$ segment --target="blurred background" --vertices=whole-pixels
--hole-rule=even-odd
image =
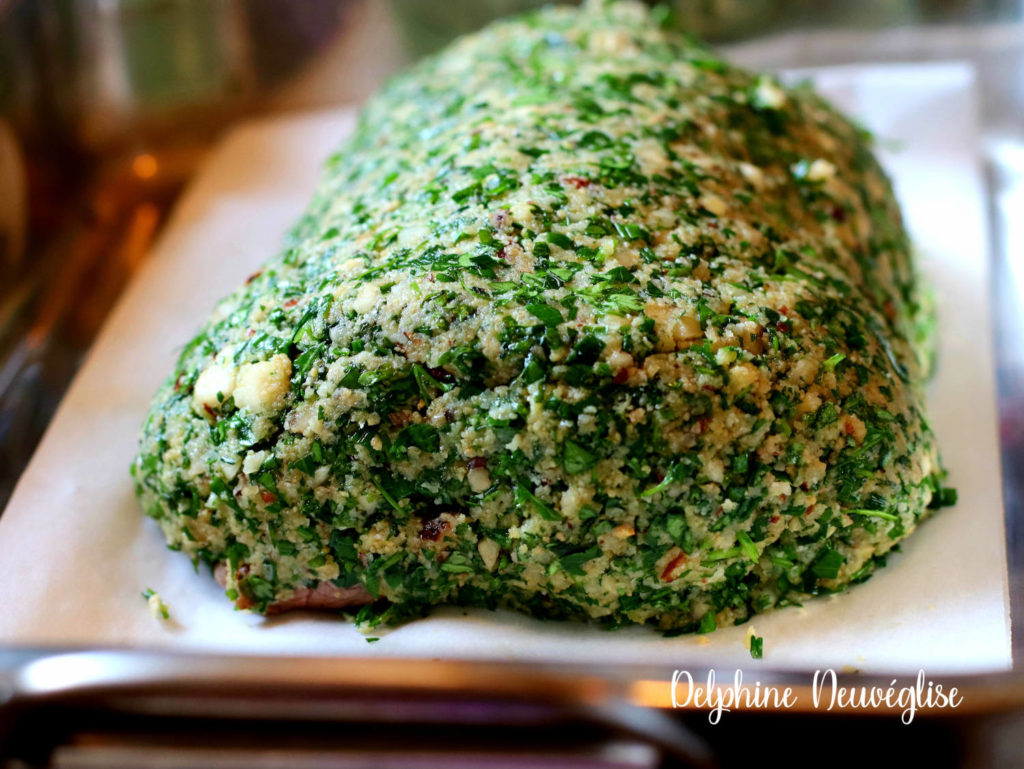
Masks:
[[[2,509],[74,373],[128,278],[144,260],[176,199],[223,133],[242,120],[358,103],[397,69],[498,16],[542,4],[533,0],[0,0],[0,505]],[[1001,424],[1014,616],[1021,616],[1024,537],[1019,489],[1024,473],[1024,324],[1017,284],[1024,265],[1024,0],[676,0],[670,5],[677,23],[715,43],[733,60],[754,68],[775,69],[866,62],[966,60],[976,65],[984,136],[982,151],[993,216],[993,310],[997,333]],[[1024,720],[1017,714],[965,724],[935,722],[912,731],[862,720],[799,726],[819,732],[816,747],[831,766],[847,766],[840,745],[853,745],[870,733],[891,757],[895,740],[904,759],[937,766],[1018,766],[1024,755]],[[792,721],[743,718],[704,736],[739,756],[744,746],[773,743]],[[616,756],[607,766],[654,766],[642,758]],[[101,757],[91,764],[80,757],[65,766],[112,766]],[[53,739],[53,720],[40,717],[40,731]]]

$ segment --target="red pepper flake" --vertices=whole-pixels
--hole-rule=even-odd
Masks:
[[[250,283],[258,278],[262,273],[262,269],[251,274],[245,281],[246,285],[250,284]]]
[[[698,419],[696,425],[698,434],[704,434],[706,431],[711,421],[711,417],[707,416],[703,416]]]
[[[453,380],[452,375],[445,369],[441,367],[426,367],[426,370],[429,375],[435,379],[442,382],[449,382]]]
[[[211,408],[209,404],[204,403],[203,406],[204,410],[206,411],[208,415],[212,417],[216,415],[212,408]]]
[[[563,177],[563,182],[572,186],[578,189],[589,187],[592,183],[591,180],[576,176]]]
[[[409,423],[411,419],[411,413],[407,411],[398,411],[396,412],[391,412],[388,416],[389,421],[395,426],[399,427],[403,427]]]
[[[685,562],[687,558],[686,553],[681,551],[680,553],[671,560],[669,562],[663,570],[661,576],[662,581],[669,582],[674,581],[675,578],[674,573],[677,568]]]
[[[770,517],[770,522],[774,524],[778,522],[779,518],[779,516],[778,515],[774,515]]]
[[[176,379],[173,389],[177,393],[181,388],[181,382],[183,375],[179,375]]]
[[[847,213],[844,207],[837,205],[832,208],[831,215],[834,220],[841,223],[845,222],[847,218]]]
[[[783,333],[789,333],[789,326],[786,322],[780,321],[775,324],[777,330]]]
[[[293,298],[285,302],[283,306],[287,309],[296,305],[300,302],[300,298]]]
[[[630,372],[628,367],[623,367],[617,371],[613,379],[615,384],[623,384],[628,380],[630,376]]]
[[[488,461],[486,457],[470,457],[467,462],[467,469],[470,470],[487,467]]]
[[[809,515],[812,511],[814,507],[813,503],[807,507],[804,514]]]
[[[427,520],[423,525],[419,533],[420,540],[437,542],[445,535],[450,528],[450,523],[446,520],[439,517]]]
[[[495,254],[496,257],[500,259],[504,259],[508,257],[504,246],[501,246]]]
[[[786,306],[781,306],[779,309],[779,313],[783,315],[788,315],[790,309]]]
[[[268,490],[263,490],[260,492],[260,496],[263,502],[267,504],[271,504],[277,500],[277,498],[275,494]]]

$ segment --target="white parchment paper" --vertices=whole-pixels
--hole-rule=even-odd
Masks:
[[[134,500],[128,470],[147,403],[184,343],[219,299],[278,249],[284,232],[309,200],[322,161],[352,125],[352,112],[342,111],[248,124],[228,137],[185,196],[152,256],[120,302],[81,370],[0,522],[0,643],[21,645],[110,644],[245,653],[402,656],[611,663],[801,668],[849,665],[862,670],[931,673],[1004,669],[1010,662],[1007,584],[987,292],[987,252],[972,73],[965,65],[836,68],[809,73],[827,94],[881,138],[885,163],[893,175],[913,236],[941,296],[941,369],[930,389],[930,413],[961,501],[919,528],[884,570],[848,593],[758,617],[750,624],[699,637],[666,638],[644,628],[610,632],[583,624],[542,622],[505,612],[444,610],[390,632],[371,645],[346,622],[329,615],[297,614],[269,620],[235,611],[204,567],[196,574],[187,558],[167,550],[156,525],[143,517]],[[156,589],[170,606],[171,622],[153,620],[139,591]],[[753,627],[764,639],[765,661],[752,662],[744,640]]]

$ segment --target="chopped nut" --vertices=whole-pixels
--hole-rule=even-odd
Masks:
[[[626,539],[635,535],[635,530],[633,526],[628,524],[620,524],[613,529],[612,532],[614,536],[620,539]]]
[[[195,412],[201,416],[209,418],[213,412],[218,412],[223,404],[234,392],[236,385],[236,370],[225,365],[214,364],[203,370],[196,381],[193,390],[192,407]]]
[[[287,355],[279,354],[269,360],[246,365],[240,370],[234,394],[236,405],[256,413],[270,412],[279,409],[290,388],[291,362]]]
[[[487,490],[491,485],[491,479],[487,469],[484,467],[477,467],[470,470],[467,474],[467,482],[474,493],[481,493]]]

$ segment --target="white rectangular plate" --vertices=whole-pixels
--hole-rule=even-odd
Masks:
[[[122,645],[246,653],[436,657],[605,664],[801,668],[850,666],[864,670],[931,674],[1006,669],[1010,663],[1007,580],[987,292],[988,270],[982,184],[976,159],[977,131],[972,71],[964,65],[835,68],[809,73],[826,94],[880,137],[884,161],[894,177],[912,235],[941,297],[941,370],[929,389],[930,413],[961,501],[921,526],[881,573],[844,594],[758,617],[746,626],[723,629],[708,636],[667,639],[644,627],[610,632],[589,625],[536,621],[519,615],[447,608],[387,633],[373,645],[337,616],[298,614],[269,620],[236,611],[203,567],[197,574],[184,556],[167,551],[156,525],[143,517],[135,502],[128,471],[147,404],[184,343],[221,298],[279,248],[283,234],[310,199],[321,162],[354,123],[349,110],[247,124],[225,140],[183,199],[158,246],[117,307],[66,398],[0,522],[0,643],[24,645]],[[171,621],[153,620],[139,592],[156,589],[170,606]],[[751,629],[764,638],[764,662],[752,662],[745,644]]]

